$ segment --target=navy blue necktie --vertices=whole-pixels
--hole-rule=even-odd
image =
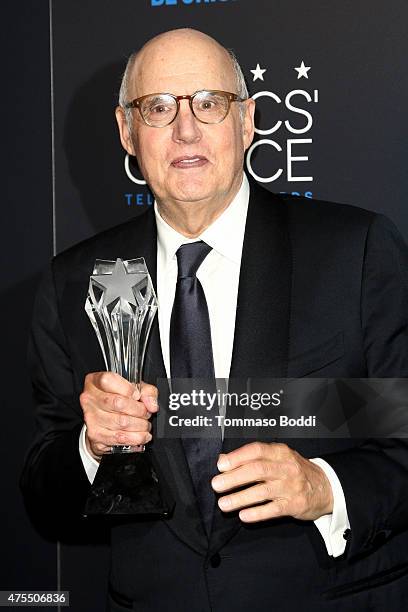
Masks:
[[[201,241],[182,245],[176,253],[178,264],[178,276],[170,326],[170,358],[172,379],[181,378],[195,378],[208,380],[213,393],[216,390],[209,315],[204,292],[196,273],[201,264],[211,250],[210,246]],[[221,431],[215,437],[212,430],[213,436],[205,435],[200,438],[182,438],[183,447],[190,470],[195,491],[207,534],[210,532],[215,500],[215,496],[209,481],[217,472],[216,463],[221,447]]]

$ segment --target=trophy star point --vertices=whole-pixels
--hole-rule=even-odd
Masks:
[[[96,275],[92,275],[91,278],[99,284],[104,289],[103,300],[103,304],[106,306],[118,300],[124,300],[133,305],[137,305],[135,296],[132,289],[135,285],[134,277],[130,274],[128,274],[125,266],[122,260],[117,259],[113,269],[112,274]]]

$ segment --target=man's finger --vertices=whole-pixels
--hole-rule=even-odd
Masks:
[[[158,390],[155,386],[142,382],[140,395],[139,400],[142,401],[150,412],[156,412],[159,410],[158,397]]]
[[[281,477],[284,467],[278,462],[266,460],[259,460],[255,461],[251,461],[234,469],[222,473],[214,477],[211,482],[213,489],[217,492],[223,492],[249,484],[266,480],[274,480]]]
[[[97,415],[93,414],[88,416],[86,421],[87,427],[93,429],[92,424],[95,428],[99,427],[107,429],[111,431],[117,431],[119,430],[132,432],[143,431],[151,431],[151,422],[147,419],[149,418],[137,417],[122,413],[119,414],[106,412],[99,412]]]
[[[101,391],[95,387],[90,391],[84,390],[80,397],[80,403],[85,413],[91,410],[95,410],[99,413],[105,412],[110,413],[120,413],[140,418],[150,418],[151,414],[147,409],[145,404],[127,397]]]
[[[92,441],[89,437],[91,446],[95,444],[101,444],[107,447],[122,445],[136,446],[146,444],[151,441],[152,437],[151,432],[141,432],[113,431],[103,428],[99,428],[94,434]]]
[[[95,386],[97,389],[106,393],[111,393],[120,395],[131,398],[135,389],[135,385],[131,383],[117,373],[106,371],[103,372],[97,372],[88,374],[85,378],[85,391],[91,385]]]
[[[282,458],[288,454],[289,449],[285,444],[275,443],[264,443],[257,441],[245,445],[227,454],[221,454],[217,463],[218,469],[222,472],[230,470],[251,461],[266,459],[277,459]]]
[[[272,500],[274,496],[274,489],[272,484],[262,483],[245,489],[233,494],[219,498],[218,504],[222,511],[227,512],[244,508]]]
[[[263,521],[282,516],[286,516],[285,507],[285,500],[275,500],[255,507],[242,509],[239,513],[239,517],[243,522],[248,523]]]

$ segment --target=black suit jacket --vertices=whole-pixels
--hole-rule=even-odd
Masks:
[[[408,596],[408,447],[402,440],[290,440],[290,444],[306,457],[322,457],[334,467],[344,489],[351,528],[345,554],[335,559],[328,556],[323,540],[312,522],[284,518],[250,525],[241,524],[236,514],[223,515],[218,509],[209,543],[206,537],[195,500],[191,479],[180,441],[152,437],[151,448],[162,475],[177,502],[169,519],[133,520],[112,526],[111,610],[134,609],[139,611],[222,612],[285,610],[403,610]],[[394,227],[385,217],[354,207],[273,195],[252,183],[242,258],[230,377],[406,377],[408,373],[408,251]],[[86,373],[104,369],[100,349],[83,307],[94,260],[144,256],[155,284],[156,268],[156,228],[153,210],[84,242],[55,257],[38,294],[31,337],[30,360],[36,397],[39,433],[26,462],[21,484],[31,512],[47,511],[50,519],[60,518],[59,533],[80,517],[89,486],[78,452],[78,437],[83,421],[79,398]],[[152,383],[165,374],[156,319],[147,351],[144,379]],[[223,450],[228,451],[248,441],[226,436]]]

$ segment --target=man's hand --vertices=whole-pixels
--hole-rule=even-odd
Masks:
[[[322,469],[290,448],[286,444],[254,442],[243,446],[227,454],[221,454],[218,461],[218,468],[222,473],[212,479],[212,487],[217,493],[232,492],[218,499],[218,505],[225,512],[240,510],[239,517],[244,522],[256,522],[284,516],[290,516],[302,520],[314,520],[333,511],[333,498],[330,484]],[[232,491],[241,487],[246,487],[238,492]]]
[[[135,446],[144,445],[152,439],[150,418],[152,414],[158,411],[158,391],[156,387],[142,383],[141,394],[135,386],[119,375],[111,372],[97,372],[88,374],[85,379],[84,388],[80,398],[80,403],[84,413],[84,418],[86,425],[86,442],[88,450],[96,460],[100,461],[102,455],[115,445],[126,445]]]

